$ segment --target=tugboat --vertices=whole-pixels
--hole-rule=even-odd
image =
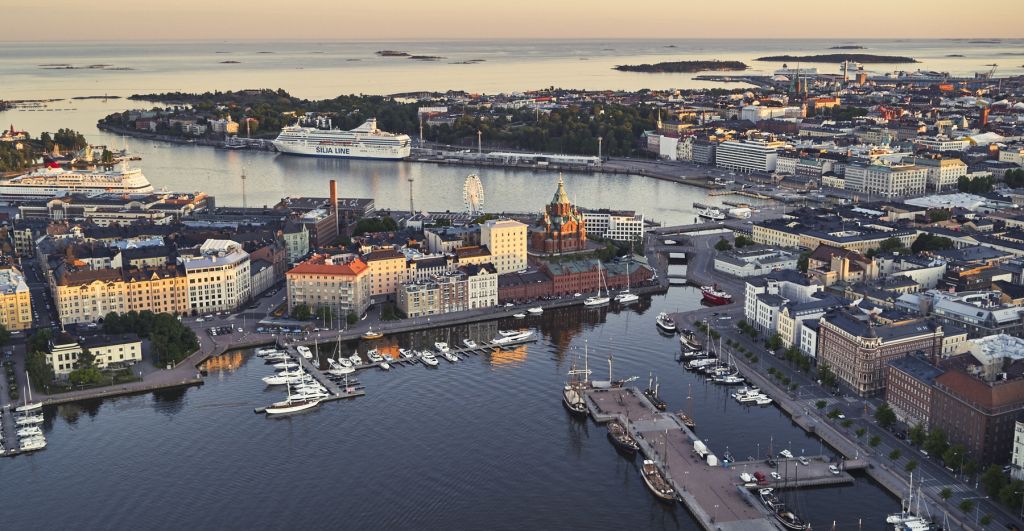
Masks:
[[[608,437],[616,448],[624,453],[634,456],[639,449],[639,445],[635,439],[629,434],[624,425],[615,420],[608,423]]]
[[[642,467],[642,475],[645,483],[649,490],[660,500],[671,502],[676,502],[676,492],[666,480],[654,461],[645,458]]]
[[[733,299],[731,295],[720,289],[718,285],[714,284],[713,286],[702,286],[701,289],[704,300],[711,304],[718,305],[723,305],[732,303]]]
[[[677,326],[674,320],[665,312],[661,312],[656,318],[656,324],[659,329],[670,334],[674,334],[677,330]]]

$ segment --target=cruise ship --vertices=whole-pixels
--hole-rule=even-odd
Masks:
[[[411,141],[409,135],[384,132],[378,129],[376,119],[371,118],[358,127],[348,131],[334,129],[326,130],[308,127],[294,126],[284,127],[273,143],[278,151],[286,154],[329,157],[398,160],[408,157],[411,152]]]
[[[51,197],[75,194],[115,193],[120,194],[143,194],[153,192],[154,188],[140,169],[124,166],[101,170],[64,169],[55,164],[5,181],[0,181],[0,197],[9,198]]]

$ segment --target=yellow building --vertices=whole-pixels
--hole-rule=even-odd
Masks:
[[[24,330],[32,327],[31,297],[28,286],[22,273],[13,266],[8,266],[0,270],[0,314],[0,323],[8,330]]]
[[[503,274],[522,270],[527,268],[527,225],[517,221],[508,219],[488,220],[480,228],[481,246],[486,246],[491,254],[491,262],[497,270],[498,274]]]
[[[334,315],[344,315],[351,311],[359,315],[363,314],[370,304],[371,278],[369,267],[359,258],[352,258],[341,256],[314,255],[309,259],[297,265],[286,273],[288,306],[290,313],[297,305],[304,304],[313,312],[322,307],[329,307]]]
[[[400,285],[405,282],[408,275],[407,268],[407,260],[404,254],[393,249],[381,249],[364,254],[362,258],[368,267],[370,278],[370,295],[374,297],[395,295]]]
[[[188,285],[184,272],[180,267],[170,266],[161,268],[133,269],[125,271],[118,269],[72,270],[63,265],[54,271],[51,290],[62,323],[69,324],[95,322],[110,312],[121,313],[150,310],[155,313],[187,314],[189,310]]]

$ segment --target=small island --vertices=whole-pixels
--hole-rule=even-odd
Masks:
[[[424,61],[438,61],[446,58],[440,56],[422,55],[412,55],[408,57],[410,59]]]
[[[738,61],[725,61],[714,60],[710,61],[683,61],[663,62],[652,64],[624,65],[618,65],[612,68],[620,71],[650,73],[690,73],[706,71],[741,71],[750,68],[745,63]]]
[[[944,57],[953,58],[961,58],[965,56],[961,54],[960,54],[948,54]]]
[[[865,63],[885,63],[889,64],[910,63],[917,63],[918,61],[913,58],[904,56],[895,56],[864,54],[821,54],[817,55],[787,55],[767,56],[754,59],[758,61],[777,62],[799,62],[822,63],[842,63],[846,61]]]
[[[226,60],[224,61],[220,61],[220,64],[239,64],[240,62],[241,61],[231,60]]]
[[[384,57],[410,57],[411,54],[403,51],[391,50],[381,50],[376,52],[377,55]]]
[[[469,59],[467,60],[453,62],[449,64],[476,64],[480,63],[485,62],[485,59]]]
[[[856,50],[867,49],[863,46],[857,45],[841,45],[837,46],[833,46],[828,49],[834,50]]]

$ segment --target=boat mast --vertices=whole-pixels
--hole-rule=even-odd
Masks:
[[[610,354],[608,357],[608,377],[609,385],[612,381],[612,357]]]
[[[588,343],[585,339],[585,345],[584,368],[584,381],[583,379],[584,385],[589,379],[590,370],[589,372],[588,346]]]

